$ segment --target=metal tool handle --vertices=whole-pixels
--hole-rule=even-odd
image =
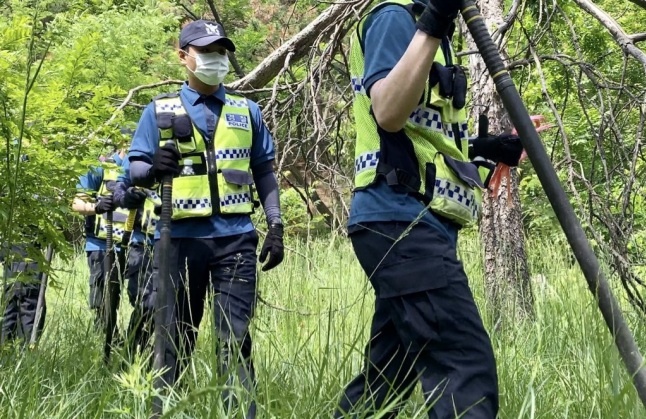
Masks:
[[[160,238],[155,247],[155,253],[159,252],[156,258],[158,262],[158,269],[156,281],[157,293],[155,300],[155,315],[154,362],[153,366],[155,370],[172,369],[165,353],[165,348],[175,343],[167,341],[171,335],[167,327],[175,327],[167,324],[169,317],[168,293],[171,289],[170,284],[171,279],[170,274],[171,219],[172,215],[172,193],[173,177],[168,175],[163,177],[161,185],[162,200],[160,220]],[[152,407],[152,417],[159,417],[163,412],[163,400],[155,396]],[[154,388],[160,390],[167,384],[165,378],[166,374],[162,374],[154,380]]]

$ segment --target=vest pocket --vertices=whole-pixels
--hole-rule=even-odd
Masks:
[[[196,176],[181,176],[173,179],[173,208],[172,219],[176,220],[191,217],[202,217],[211,216],[213,207],[212,203],[208,177],[204,175]]]
[[[430,96],[428,104],[439,108],[443,108],[449,105],[457,110],[463,109],[465,105],[467,90],[467,82],[465,73],[461,67],[452,65],[445,66],[437,62],[434,62],[429,76],[429,84],[431,88]]]
[[[431,208],[441,215],[461,225],[466,225],[475,221],[479,214],[481,202],[481,180],[476,166],[468,162],[459,161],[438,152],[435,156],[433,163],[436,169],[435,178],[432,186],[427,184],[427,188],[433,187],[433,198],[431,202]]]
[[[119,208],[112,212],[113,217],[112,224],[112,238],[115,243],[120,243],[123,237],[126,222],[128,217],[129,211],[124,209]],[[100,215],[96,216],[95,237],[102,239],[107,239],[107,213],[105,213]]]
[[[220,213],[250,213],[254,210],[251,198],[251,186],[253,183],[253,177],[248,171],[233,169],[220,169],[217,174],[219,197]]]
[[[456,160],[446,155],[442,154],[445,163],[462,181],[468,185],[473,188],[478,187],[483,188],[484,186],[482,183],[478,170],[476,166],[470,162],[465,162]]]

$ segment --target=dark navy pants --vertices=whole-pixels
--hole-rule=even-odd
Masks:
[[[498,394],[496,365],[490,340],[484,328],[461,263],[457,258],[455,240],[440,229],[419,222],[405,233],[410,223],[369,223],[350,235],[355,252],[362,267],[368,276],[376,294],[375,311],[371,327],[371,337],[365,349],[365,363],[361,372],[346,388],[335,417],[364,417],[395,402],[391,418],[411,394],[417,381],[421,383],[431,419],[467,418],[480,419],[495,418],[498,410]]]
[[[139,243],[133,244],[116,252],[113,268],[110,273],[113,279],[118,279],[121,284],[127,280],[127,290],[129,302],[133,308],[128,328],[128,340],[131,350],[135,350],[138,345],[142,351],[148,342],[152,329],[152,313],[153,309],[152,290],[152,248]],[[102,318],[106,275],[104,265],[105,251],[89,251],[87,255],[90,272],[89,283],[90,287],[89,306],[96,312],[95,325],[98,327]],[[120,304],[121,289],[119,289],[116,305]]]
[[[127,289],[129,302],[133,308],[128,328],[128,340],[130,351],[134,354],[138,346],[140,351],[145,350],[149,343],[153,328],[153,318],[154,304],[152,294],[153,291],[152,280],[153,269],[152,264],[152,247],[141,243],[132,243],[127,249],[125,276],[127,280]]]
[[[171,337],[164,349],[164,362],[171,367],[162,377],[169,384],[175,384],[195,347],[200,323],[202,319],[207,291],[211,291],[220,376],[227,377],[227,387],[233,385],[236,378],[251,393],[255,383],[254,367],[251,359],[252,341],[249,332],[249,325],[254,313],[257,295],[256,268],[256,251],[259,236],[255,231],[233,236],[203,239],[186,238],[172,239],[169,255],[162,255],[157,244],[155,249],[153,283],[156,313],[155,318]],[[164,301],[157,293],[158,269],[160,257],[169,257],[171,262],[171,290]],[[159,310],[163,303],[170,307],[169,317],[162,319]],[[226,405],[236,402],[226,390],[223,395]],[[246,417],[255,417],[255,405],[252,405]]]
[[[88,264],[90,272],[89,285],[90,290],[89,301],[90,308],[96,311],[98,316],[101,314],[104,300],[105,274],[104,260],[106,252],[102,250],[97,251],[86,251]],[[115,252],[114,268],[109,272],[114,280],[118,278],[121,283],[125,275],[126,265],[125,253],[123,251]]]
[[[9,278],[3,294],[3,300],[0,305],[4,310],[1,323],[0,344],[18,338],[23,339],[26,343],[30,340],[36,318],[37,305],[40,288],[40,283],[38,278],[39,268],[36,262],[15,261],[5,263],[6,277]],[[44,300],[41,317],[38,326],[38,335],[40,335],[44,326],[46,314],[46,305]],[[26,253],[23,246],[14,246],[14,252],[25,257]]]

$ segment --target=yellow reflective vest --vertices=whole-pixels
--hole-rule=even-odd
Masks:
[[[249,214],[253,212],[254,206],[252,195],[253,178],[250,169],[250,160],[252,141],[252,124],[248,103],[245,98],[227,93],[215,131],[214,138],[206,140],[190,120],[179,95],[175,93],[158,97],[154,100],[157,123],[160,134],[160,147],[170,140],[174,141],[182,157],[181,166],[187,158],[191,160],[194,174],[188,175],[181,175],[173,180],[172,205],[172,220],[194,217],[209,217],[215,213],[228,214]],[[190,124],[191,129],[179,128],[176,124],[183,119]]]
[[[405,191],[417,197],[435,212],[461,225],[467,225],[477,220],[481,206],[483,181],[477,167],[468,161],[468,145],[467,116],[464,107],[466,92],[466,77],[462,69],[452,64],[455,59],[448,38],[444,40],[437,54],[420,104],[411,114],[403,129],[395,133],[386,132],[378,126],[371,110],[371,100],[367,95],[363,85],[365,61],[363,51],[364,24],[368,15],[387,5],[397,5],[405,8],[410,12],[413,23],[416,17],[410,0],[391,0],[379,4],[360,20],[351,38],[350,62],[351,80],[354,92],[353,112],[356,124],[355,173],[355,190],[368,187],[381,177],[390,185]]]
[[[103,168],[103,179],[100,187],[96,197],[111,195],[113,189],[118,177],[121,173],[120,167],[114,163],[103,162],[101,165]],[[129,210],[121,208],[117,208],[113,213],[112,231],[114,243],[121,243],[126,228],[126,224],[129,214]],[[107,213],[102,214],[97,214],[95,217],[94,233],[97,238],[106,240],[107,236],[107,232],[106,228],[107,222]]]
[[[159,221],[159,217],[155,211],[156,207],[161,207],[161,200],[157,193],[154,191],[146,189],[145,191],[148,196],[144,202],[143,211],[141,217],[141,231],[145,234],[149,236],[153,236],[155,232],[157,223]]]

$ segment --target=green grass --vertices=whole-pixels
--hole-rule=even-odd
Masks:
[[[500,418],[634,418],[646,416],[578,267],[570,265],[568,252],[549,243],[529,242],[529,263],[533,273],[545,275],[549,285],[536,291],[536,320],[493,331],[483,295],[482,262],[475,237],[462,237],[460,245],[460,254],[494,345],[498,366],[501,400]],[[260,302],[253,324],[254,350],[259,385],[256,397],[260,418],[316,418],[329,417],[345,385],[359,369],[372,311],[373,295],[346,239],[336,238],[305,243],[291,242],[287,260],[277,269],[260,277],[261,297],[272,306]],[[87,265],[83,254],[72,263],[61,267],[56,282],[48,291],[48,313],[46,331],[38,348],[23,352],[14,347],[4,348],[0,353],[0,417],[15,418],[45,417],[50,418],[147,417],[152,391],[152,375],[146,371],[144,360],[138,360],[129,368],[121,369],[117,353],[110,369],[103,366],[101,337],[93,332],[91,314],[87,307]],[[225,418],[219,395],[223,385],[216,375],[210,317],[205,316],[196,353],[181,386],[167,401],[171,417]],[[427,417],[418,390],[399,417]],[[622,302],[633,330],[644,344],[642,320]],[[131,309],[123,299],[120,313],[122,330]]]

